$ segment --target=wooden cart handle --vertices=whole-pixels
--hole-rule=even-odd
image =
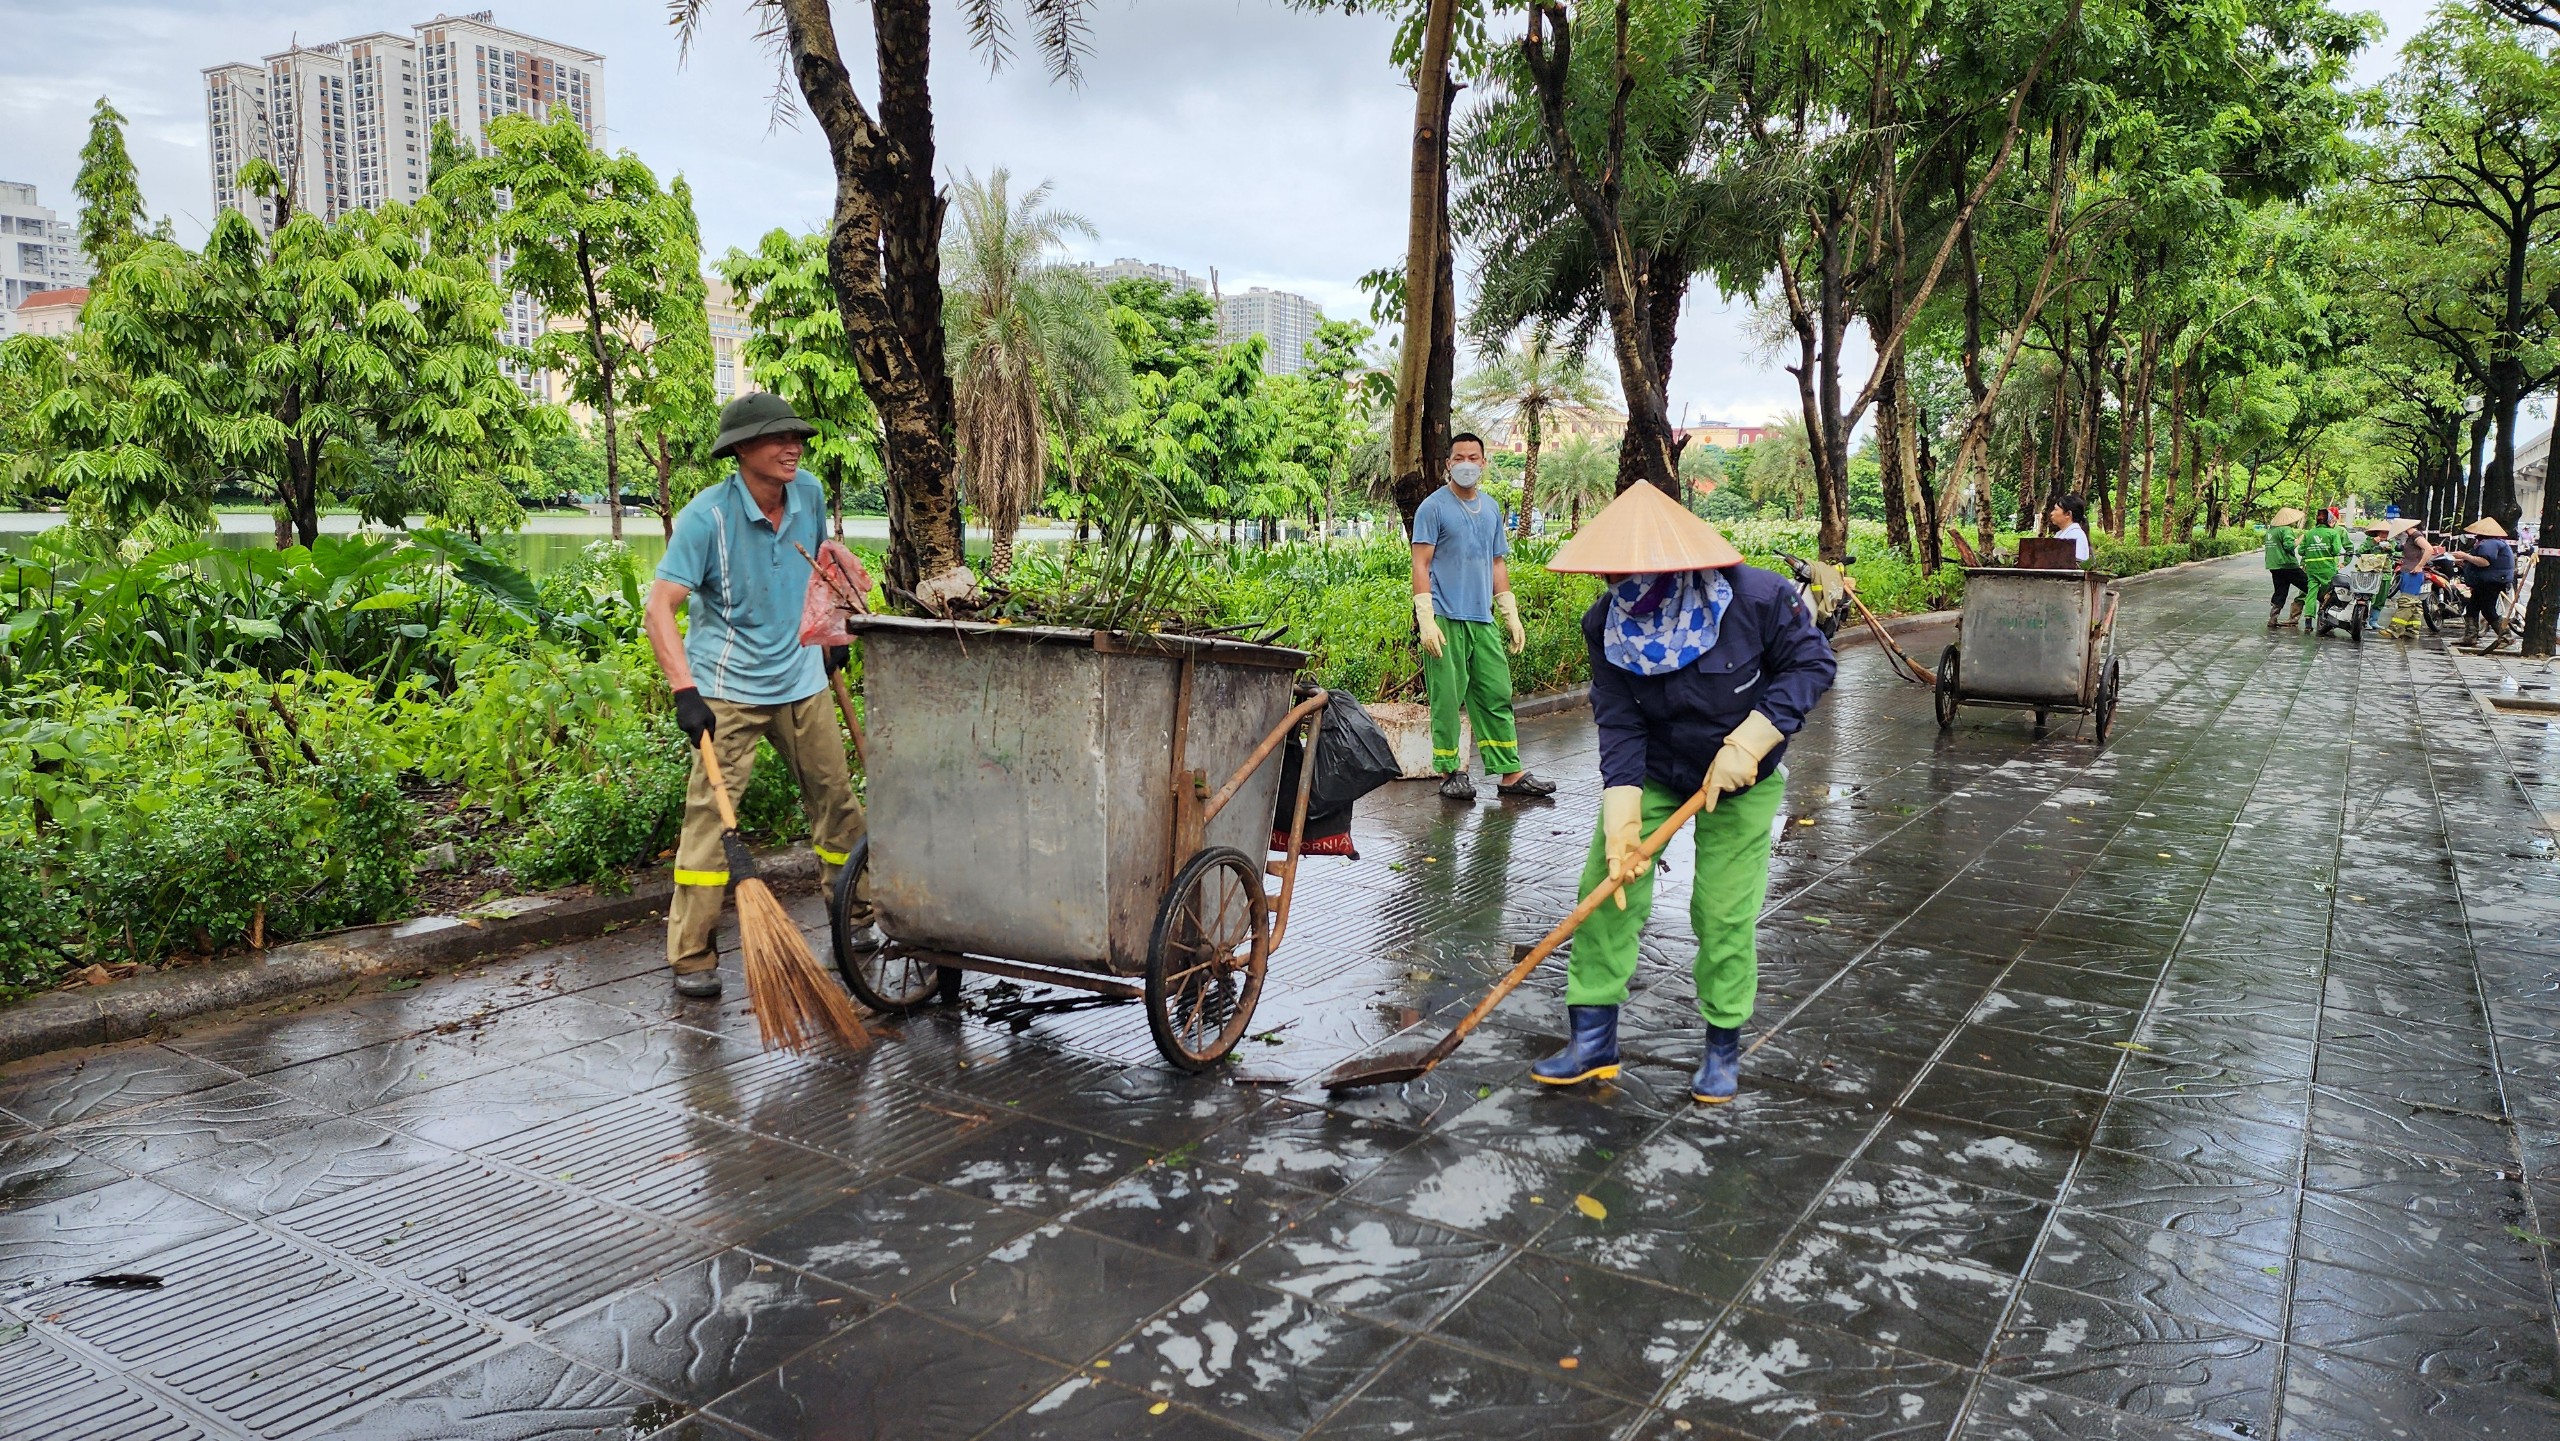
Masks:
[[[714,794],[724,829],[734,831],[739,828],[733,804],[726,788],[721,768],[714,752],[711,735],[705,734],[699,741],[698,751]]]
[[[1282,721],[1258,746],[1224,785],[1206,803],[1202,819],[1204,825],[1215,817],[1282,742],[1301,720],[1324,706],[1329,699],[1329,692],[1319,688],[1313,695],[1293,708]]]
[[[1611,874],[1584,899],[1571,914],[1543,937],[1459,1022],[1444,1045],[1451,1045],[1468,1034],[1504,999],[1607,900],[1616,895],[1625,883]],[[1640,842],[1637,854],[1649,864],[1671,840],[1709,802],[1713,781],[1706,781],[1659,828]]]

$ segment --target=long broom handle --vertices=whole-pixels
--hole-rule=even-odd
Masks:
[[[1611,874],[1497,983],[1453,1029],[1448,1045],[1467,1035],[1545,959],[1578,929],[1600,906],[1618,893],[1624,882]],[[1639,842],[1638,855],[1649,864],[1687,822],[1710,803],[1712,782],[1705,782],[1656,831]]]
[[[841,670],[829,676],[839,711],[850,732],[858,759],[867,772],[867,738]]]
[[[734,831],[738,829],[738,823],[731,799],[726,789],[722,771],[713,749],[712,736],[706,733],[699,741],[699,753],[714,793],[724,829]]]

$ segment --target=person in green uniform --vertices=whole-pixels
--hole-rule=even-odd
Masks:
[[[1564,1050],[1531,1066],[1533,1079],[1554,1086],[1617,1074],[1617,1019],[1634,973],[1653,894],[1650,866],[1639,854],[1643,839],[1702,789],[1710,799],[1693,824],[1694,860],[1690,916],[1696,947],[1692,970],[1707,1043],[1690,1091],[1698,1103],[1721,1104],[1737,1095],[1741,1030],[1756,1000],[1756,925],[1765,902],[1773,827],[1784,795],[1784,747],[1834,680],[1837,662],[1788,580],[1750,566],[1719,532],[1647,483],[1626,490],[1549,561],[1549,569],[1603,575],[1609,587],[1583,618],[1603,789],[1601,814],[1579,885],[1584,898],[1615,877],[1624,887],[1583,922],[1572,943],[1566,999],[1570,1037]]]
[[[2316,523],[2303,531],[2301,542],[2301,565],[2306,578],[2309,603],[2316,612],[2327,589],[2338,573],[2347,553],[2347,533],[2336,524],[2334,510],[2323,510]]]
[[[2266,530],[2264,557],[2273,587],[2267,628],[2272,631],[2300,617],[2303,600],[2310,592],[2310,580],[2303,567],[2301,524],[2305,514],[2297,508],[2285,507],[2275,512]],[[2287,611],[2288,594],[2292,595],[2292,609]]]
[[[1527,644],[1508,574],[1509,541],[1500,503],[1483,493],[1484,451],[1480,438],[1464,432],[1452,438],[1445,485],[1426,498],[1416,512],[1411,531],[1411,574],[1414,612],[1431,715],[1434,771],[1442,776],[1440,794],[1448,799],[1472,804],[1477,794],[1461,749],[1461,716],[1470,720],[1487,775],[1498,778],[1497,794],[1511,799],[1553,796],[1555,784],[1526,772],[1518,755],[1509,659]]]

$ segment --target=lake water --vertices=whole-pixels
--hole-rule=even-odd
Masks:
[[[529,518],[522,532],[489,538],[489,546],[539,578],[566,565],[593,542],[610,537],[610,521],[603,516],[539,516]],[[34,534],[64,523],[65,517],[57,512],[0,512],[0,553],[26,554]],[[273,545],[273,521],[266,515],[226,513],[216,516],[220,544],[240,548],[261,548]],[[627,513],[624,541],[646,571],[653,568],[666,549],[662,530],[653,515]],[[885,550],[889,533],[886,517],[847,516],[844,523],[847,541],[859,549]],[[1064,528],[1024,528],[1016,543],[1025,546],[1065,543],[1073,534]],[[351,515],[324,515],[320,521],[323,534],[356,534],[361,523]],[[967,531],[965,545],[971,557],[985,557],[991,545],[987,532],[973,527]],[[370,534],[396,534],[375,527],[363,527]],[[428,524],[423,517],[411,519],[413,527]]]

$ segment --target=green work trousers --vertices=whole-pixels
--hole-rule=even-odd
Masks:
[[[1499,624],[1442,619],[1437,622],[1445,639],[1442,654],[1436,658],[1423,651],[1423,669],[1430,706],[1434,772],[1444,774],[1466,770],[1461,748],[1461,714],[1472,718],[1476,743],[1488,775],[1505,776],[1522,770],[1517,748],[1510,663]]]
[[[712,744],[734,807],[748,787],[760,739],[770,741],[793,778],[811,827],[811,847],[820,860],[823,889],[831,896],[838,869],[865,832],[864,812],[853,794],[846,758],[847,743],[830,693],[824,692],[783,705],[749,705],[706,697],[716,722]],[[675,865],[667,928],[667,956],[674,972],[687,974],[716,969],[715,930],[731,878],[721,840],[723,825],[698,752],[693,759]]]
[[[1698,1008],[1709,1025],[1738,1028],[1752,1015],[1757,983],[1755,926],[1766,896],[1773,824],[1783,798],[1784,776],[1774,773],[1747,790],[1723,796],[1713,811],[1700,813],[1692,823],[1695,863],[1690,914],[1697,946],[1694,971]],[[1573,1006],[1623,1004],[1639,958],[1639,939],[1653,900],[1653,869],[1624,887],[1625,909],[1605,900],[1573,936],[1566,1001]],[[1688,798],[1649,780],[1643,785],[1643,832],[1649,836]],[[1596,827],[1578,895],[1587,898],[1608,876],[1604,833]]]

